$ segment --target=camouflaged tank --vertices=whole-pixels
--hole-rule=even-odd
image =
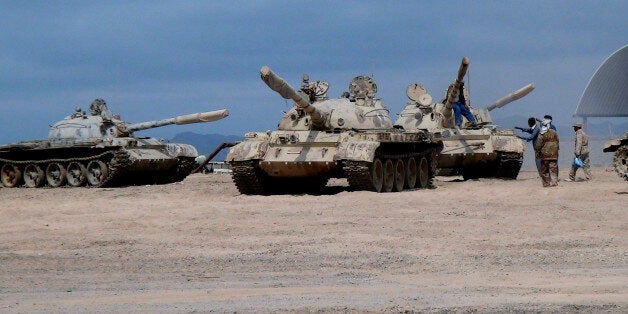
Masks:
[[[102,99],[96,99],[90,106],[91,115],[87,115],[77,106],[75,113],[52,125],[47,140],[26,141],[0,146],[0,180],[4,187],[40,187],[44,186],[57,187],[66,185],[76,187],[88,185],[98,187],[116,185],[168,183],[182,181],[193,168],[198,152],[192,145],[177,143],[167,143],[155,138],[133,136],[136,131],[173,124],[184,124],[214,121],[228,116],[228,110],[220,110],[186,115],[168,119],[132,124],[121,121],[118,116],[113,116]]]
[[[500,99],[491,105],[478,109],[470,108],[477,123],[474,127],[463,117],[463,127],[457,129],[454,123],[453,104],[457,99],[468,100],[469,96],[463,80],[469,65],[469,59],[465,57],[461,62],[456,79],[447,89],[444,99],[436,103],[432,103],[432,98],[422,84],[410,84],[406,90],[409,100],[394,125],[409,132],[426,130],[434,134],[435,138],[443,142],[443,148],[437,159],[438,174],[462,174],[465,179],[484,177],[494,177],[506,179],[516,179],[523,161],[524,144],[511,129],[501,129],[493,125],[489,112],[494,109],[499,108],[526,95],[534,89],[534,85],[530,84]]]
[[[406,189],[430,187],[435,173],[435,156],[441,144],[434,140],[428,131],[405,133],[393,128],[389,113],[381,100],[374,97],[377,87],[371,78],[364,76],[354,77],[349,86],[350,92],[336,99],[327,98],[328,83],[323,81],[310,82],[305,75],[300,90],[296,91],[282,79],[275,74],[265,65],[260,72],[262,80],[285,99],[292,99],[295,105],[285,113],[274,131],[246,133],[244,141],[231,148],[225,160],[232,165],[233,181],[242,194],[268,194],[302,192],[318,192],[325,186],[329,178],[346,178],[352,189],[380,192],[400,191]]]
[[[628,132],[627,130],[623,138],[615,139],[608,141],[604,145],[603,152],[615,152],[613,159],[613,165],[617,174],[625,180],[628,181]]]

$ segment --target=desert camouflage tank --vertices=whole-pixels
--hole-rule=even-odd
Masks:
[[[122,121],[111,113],[102,99],[96,99],[90,106],[91,115],[87,115],[77,106],[75,113],[52,125],[47,140],[26,141],[0,146],[0,180],[4,187],[39,187],[46,186],[53,187],[68,186],[77,187],[86,185],[100,187],[115,185],[169,183],[183,180],[193,168],[198,153],[194,147],[187,144],[167,143],[155,138],[135,137],[133,132],[172,124],[184,124],[214,121],[228,116],[228,110],[221,110],[191,114],[163,120],[131,124]]]
[[[516,179],[522,164],[524,148],[524,142],[516,136],[513,130],[497,128],[492,122],[489,111],[503,106],[524,96],[535,88],[532,83],[500,99],[491,105],[478,109],[470,108],[476,122],[476,126],[470,126],[467,120],[463,117],[463,128],[455,128],[452,104],[458,99],[468,101],[469,97],[463,81],[469,64],[469,59],[465,57],[461,62],[456,79],[448,88],[442,101],[433,104],[432,99],[422,84],[410,84],[407,89],[408,102],[395,123],[395,127],[401,128],[409,132],[420,130],[426,130],[434,134],[435,138],[442,141],[444,146],[437,159],[438,174],[462,174],[465,179],[484,177],[494,177],[508,179]]]
[[[628,181],[628,132],[627,130],[623,138],[615,139],[608,141],[604,144],[603,152],[615,152],[613,160],[613,163],[615,170],[618,174],[621,177]]]
[[[260,72],[262,80],[285,99],[292,99],[296,104],[282,116],[276,131],[246,133],[244,141],[231,148],[226,159],[232,166],[234,183],[242,194],[268,194],[294,192],[316,192],[326,185],[329,178],[347,178],[351,189],[381,192],[400,191],[406,189],[430,187],[435,173],[435,156],[441,144],[434,140],[428,131],[405,133],[393,128],[389,113],[380,99],[375,98],[377,87],[371,78],[360,75],[351,81],[349,88],[351,94],[345,92],[339,99],[327,98],[328,83],[323,81],[310,82],[305,74],[300,90],[296,91],[282,79],[275,74],[265,65]]]

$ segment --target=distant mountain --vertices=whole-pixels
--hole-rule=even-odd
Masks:
[[[191,132],[178,133],[169,141],[172,142],[183,143],[193,145],[198,150],[199,154],[207,156],[215,150],[217,146],[224,142],[235,142],[242,141],[244,137],[231,135],[213,134],[199,134]],[[223,149],[212,161],[224,161],[224,160],[229,149]]]

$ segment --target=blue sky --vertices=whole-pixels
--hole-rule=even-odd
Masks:
[[[406,101],[405,87],[414,81],[424,84],[435,99],[439,99],[454,76],[461,58],[466,55],[471,61],[468,79],[473,107],[481,107],[533,81],[537,88],[527,97],[493,112],[495,117],[553,114],[558,124],[574,122],[572,115],[589,79],[607,56],[628,43],[628,1],[99,1],[4,1],[0,3],[0,144],[46,137],[49,125],[71,113],[76,105],[86,108],[94,98],[104,98],[113,112],[130,122],[167,118],[174,115],[228,108],[231,116],[216,123],[166,127],[137,134],[169,138],[182,131],[241,135],[248,131],[273,129],[289,104],[265,86],[259,78],[259,68],[266,64],[296,87],[303,73],[330,82],[330,96],[340,96],[355,75],[373,75],[379,89],[377,94],[395,115]]]

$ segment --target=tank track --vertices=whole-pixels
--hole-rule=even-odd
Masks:
[[[82,162],[86,164],[91,161],[100,160],[106,164],[108,169],[107,177],[102,180],[100,184],[90,186],[93,187],[106,187],[115,184],[124,175],[125,166],[128,165],[128,154],[123,150],[111,150],[113,151],[108,151],[98,154],[89,156],[72,158],[57,158],[41,160],[13,160],[0,158],[0,162],[8,164],[25,165],[31,164],[42,165],[46,165],[52,163],[61,163],[66,165],[72,162]],[[45,183],[42,187],[46,187]],[[45,169],[47,167],[41,167]],[[22,187],[20,185],[16,187]]]
[[[232,162],[232,175],[233,181],[241,194],[254,195],[287,194],[299,194],[303,193],[318,194],[322,192],[328,181],[328,178],[322,177],[292,178],[274,178],[267,175],[263,170],[259,169],[257,161],[240,161],[236,162]]]
[[[518,175],[522,165],[523,159],[523,154],[519,153],[500,153],[499,155],[497,167],[496,172],[496,177],[504,179],[516,179]]]
[[[371,174],[371,165],[372,163],[364,161],[345,161],[343,168],[345,175],[350,186],[354,190],[372,190],[373,182]]]
[[[344,161],[343,170],[350,186],[354,190],[374,191],[374,186],[371,169],[373,162],[367,161]],[[412,157],[426,157],[429,165],[427,188],[434,188],[433,180],[436,174],[437,165],[436,160],[436,148],[424,154],[384,154],[380,152],[377,152],[375,157],[381,160],[392,159],[392,160],[401,159],[406,159]]]
[[[141,176],[135,177],[128,171],[133,164],[128,152],[124,149],[117,149],[90,156],[71,158],[60,158],[41,160],[22,160],[18,161],[0,158],[0,162],[9,164],[22,165],[35,164],[40,166],[45,169],[46,165],[54,162],[63,164],[67,166],[70,162],[80,162],[85,166],[91,161],[100,160],[107,166],[107,176],[95,185],[86,185],[89,187],[107,187],[137,184],[159,184],[179,182],[189,175],[192,170],[195,166],[195,162],[194,158],[184,157],[180,158],[175,168],[167,172],[162,172],[149,176]],[[45,183],[42,187],[48,186]]]
[[[269,184],[269,177],[260,169],[256,167],[258,162],[256,161],[238,161],[236,162],[232,162],[232,177],[233,181],[240,193],[245,194],[265,195],[269,194],[268,188]]]
[[[171,183],[180,182],[186,178],[191,172],[195,167],[196,163],[194,158],[188,157],[180,157],[174,169],[163,176],[163,179],[158,181],[160,183]]]
[[[113,155],[113,159],[112,157],[107,164],[109,170],[107,178],[105,178],[101,184],[94,187],[104,187],[122,184],[123,182],[122,178],[124,178],[127,169],[130,164],[129,155],[125,150],[119,150],[115,151],[112,151]]]
[[[613,163],[615,170],[620,177],[627,181],[628,181],[628,146],[623,144],[615,153],[613,159]]]
[[[496,178],[509,180],[510,179],[516,179],[521,168],[523,160],[523,154],[519,153],[499,153],[497,159],[491,162],[484,162],[468,166],[462,169],[462,175],[465,180],[481,178]]]

